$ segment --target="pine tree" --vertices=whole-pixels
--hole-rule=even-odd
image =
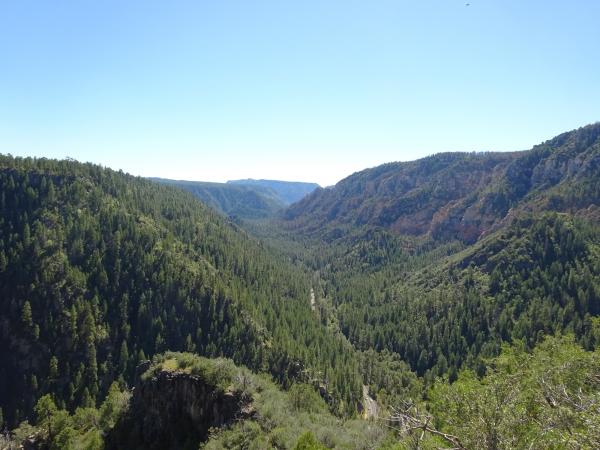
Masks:
[[[52,396],[48,394],[46,394],[38,400],[36,404],[34,409],[38,425],[47,429],[50,439],[53,437],[52,420],[58,411],[58,409]]]
[[[21,320],[23,324],[26,328],[27,330],[31,330],[33,325],[32,312],[31,305],[29,301],[27,300],[24,304],[22,309]]]
[[[89,388],[85,387],[82,394],[81,402],[81,406],[84,407],[94,407],[95,403],[90,393]]]
[[[127,368],[129,360],[129,354],[126,341],[123,341],[121,345],[120,353],[119,358],[119,371],[124,374],[127,370]]]
[[[186,338],[185,346],[185,350],[192,353],[195,352],[196,348],[196,347],[192,339],[191,334],[188,334]]]
[[[56,380],[58,377],[58,359],[54,356],[52,356],[49,363],[49,371],[48,376],[50,380]]]

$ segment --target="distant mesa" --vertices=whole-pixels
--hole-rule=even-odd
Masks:
[[[153,181],[171,185],[190,192],[204,203],[224,215],[246,220],[253,220],[271,218],[291,204],[300,200],[320,186],[314,183],[280,181],[276,180],[235,180],[222,183],[165,179],[161,178],[152,178]]]
[[[261,186],[271,189],[277,193],[282,200],[288,205],[297,202],[321,186],[317,185],[319,184],[307,182],[298,182],[260,179],[259,180],[251,179],[243,179],[239,180],[231,180],[227,181],[227,184],[243,185],[250,186]]]

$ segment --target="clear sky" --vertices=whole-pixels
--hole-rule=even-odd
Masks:
[[[327,186],[355,171],[389,161],[408,160],[443,151],[518,150],[528,148],[559,133],[600,120],[600,1],[596,0],[303,0],[119,1],[4,0],[0,2],[0,153],[77,159],[98,163],[138,175],[214,181],[248,177],[314,181]]]

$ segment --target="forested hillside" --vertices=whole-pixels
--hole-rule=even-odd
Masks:
[[[137,363],[164,350],[190,350],[209,356],[226,356],[255,370],[269,370],[283,385],[300,378],[324,385],[335,411],[353,410],[361,392],[358,368],[349,345],[318,323],[308,305],[310,285],[303,272],[294,269],[254,239],[198,202],[192,195],[170,187],[97,166],[78,162],[0,157],[0,401],[5,424],[11,427],[30,415],[37,398],[50,393],[59,407],[93,406],[103,398],[112,382],[131,383]]]
[[[497,355],[502,342],[523,340],[530,349],[545,336],[565,332],[573,333],[585,348],[592,349],[600,343],[600,323],[594,326],[594,317],[600,316],[600,228],[597,224],[558,215],[550,215],[535,219],[521,219],[505,231],[473,249],[463,252],[441,266],[430,265],[404,280],[389,285],[364,283],[362,289],[353,284],[350,290],[341,286],[334,296],[341,329],[359,349],[386,349],[398,353],[419,374],[429,378],[450,373],[452,379],[463,364],[476,370],[482,364],[481,359]]]

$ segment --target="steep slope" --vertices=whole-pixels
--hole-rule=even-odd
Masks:
[[[115,380],[131,383],[136,362],[166,349],[196,351],[207,356],[226,356],[255,370],[268,370],[285,386],[298,377],[318,381],[326,374],[333,409],[351,412],[361,396],[357,365],[349,344],[320,326],[309,307],[310,284],[306,276],[184,191],[93,165],[74,162],[0,156],[0,404],[6,424],[11,427],[30,414],[35,399],[50,392],[60,407],[93,406]]]
[[[332,188],[320,189],[286,210],[284,216],[287,227],[310,233],[322,233],[324,229],[347,229],[362,225],[383,227],[397,234],[432,237],[438,239],[459,239],[468,243],[474,242],[503,223],[510,215],[511,209],[581,211],[598,202],[600,189],[600,122],[559,136],[524,152],[504,153],[445,153],[406,163],[392,163],[359,172],[341,181]]]
[[[546,335],[562,332],[571,332],[585,348],[591,349],[600,344],[600,335],[592,322],[600,314],[600,228],[597,224],[567,215],[549,214],[518,219],[506,229],[451,257],[418,270],[400,282],[384,284],[379,278],[375,283],[359,278],[364,287],[356,289],[340,288],[337,294],[337,315],[343,332],[360,348],[388,349],[397,353],[420,374],[441,375],[449,371],[453,373],[462,366],[478,368],[478,358],[496,356],[502,343],[520,339],[532,348]]]
[[[229,180],[227,184],[246,186],[260,186],[275,191],[281,200],[287,205],[297,202],[315,190],[319,188],[319,185],[315,183],[283,181],[275,180],[266,180],[262,179],[258,180],[252,179],[244,179],[242,180]]]
[[[215,183],[154,178],[153,180],[180,188],[190,192],[204,203],[226,215],[246,219],[258,219],[272,217],[287,205],[276,192],[270,188],[258,185],[247,185],[243,184],[237,185],[225,183]]]

